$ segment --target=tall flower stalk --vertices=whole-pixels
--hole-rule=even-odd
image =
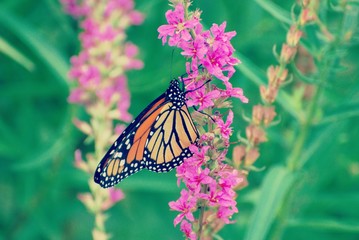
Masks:
[[[171,209],[180,212],[174,221],[174,225],[180,224],[180,229],[188,239],[211,239],[226,224],[232,223],[231,216],[238,211],[236,205],[236,194],[235,190],[246,185],[246,176],[243,171],[238,170],[228,163],[226,156],[230,143],[230,137],[232,133],[233,114],[230,99],[234,97],[247,104],[248,100],[244,95],[241,88],[234,88],[229,81],[235,71],[234,65],[241,62],[233,56],[234,49],[230,41],[236,34],[234,31],[225,33],[226,21],[220,25],[213,24],[208,31],[204,29],[200,21],[200,10],[189,11],[190,1],[183,1],[170,1],[175,9],[166,11],[167,24],[158,27],[159,36],[163,44],[167,43],[182,50],[181,54],[187,59],[186,67],[188,75],[184,80],[187,90],[188,106],[196,106],[200,112],[194,112],[193,117],[201,134],[198,144],[190,146],[193,156],[185,160],[183,164],[177,168],[178,185],[182,181],[187,188],[181,190],[181,195],[179,199],[168,203]],[[207,83],[209,79],[213,80]]]
[[[260,86],[260,93],[263,103],[255,105],[252,110],[252,117],[248,121],[251,123],[246,128],[246,139],[242,139],[242,144],[234,148],[234,159],[236,165],[240,165],[246,168],[251,168],[260,155],[258,146],[262,143],[267,141],[266,129],[271,126],[273,121],[277,114],[274,105],[280,88],[286,81],[290,81],[288,75],[288,66],[293,62],[298,50],[300,40],[303,35],[302,29],[308,24],[312,23],[316,19],[316,15],[314,7],[314,1],[303,0],[301,3],[301,10],[298,18],[293,19],[293,23],[289,28],[286,38],[286,42],[282,44],[280,55],[277,56],[278,64],[269,66],[267,70],[267,86]]]
[[[117,202],[123,199],[124,195],[120,189],[103,189],[93,182],[93,174],[98,163],[104,155],[108,147],[125,127],[121,124],[114,126],[115,120],[125,123],[130,121],[132,117],[128,112],[130,97],[127,87],[126,71],[133,69],[139,69],[143,67],[143,63],[135,58],[138,53],[137,47],[132,43],[126,40],[126,29],[132,25],[142,24],[143,19],[142,14],[134,10],[134,4],[132,0],[121,1],[113,0],[105,0],[101,1],[93,0],[61,0],[65,10],[80,21],[80,25],[83,31],[80,35],[81,49],[79,54],[71,58],[70,78],[76,80],[76,87],[72,89],[69,99],[71,103],[83,105],[89,116],[89,121],[75,119],[74,123],[81,131],[87,135],[86,143],[93,145],[95,151],[87,153],[83,158],[81,150],[75,150],[75,166],[90,175],[88,181],[90,192],[79,194],[79,198],[86,207],[95,217],[95,224],[92,234],[94,239],[109,239],[109,234],[105,231],[106,211]]]

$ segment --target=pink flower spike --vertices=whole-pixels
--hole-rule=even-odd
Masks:
[[[185,220],[183,220],[180,227],[181,231],[185,234],[186,238],[189,238],[191,240],[195,240],[197,239],[196,235],[193,231],[192,228],[192,224],[190,223]]]
[[[144,18],[143,14],[137,11],[133,11],[129,13],[129,17],[131,21],[132,24],[134,25],[138,25],[142,24],[142,23],[144,19]]]
[[[232,110],[229,110],[229,115],[228,113],[227,119],[225,123],[224,122],[222,119],[218,119],[217,122],[217,126],[220,130],[221,133],[224,139],[229,139],[230,135],[232,134],[232,130],[231,125],[233,121],[233,114]]]

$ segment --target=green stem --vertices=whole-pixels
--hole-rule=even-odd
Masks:
[[[323,86],[322,88],[320,84],[308,108],[306,120],[301,124],[300,130],[300,134],[297,141],[295,141],[293,150],[291,152],[288,158],[287,164],[287,168],[292,172],[297,172],[302,166],[300,163],[301,155],[304,149],[312,124],[313,119],[317,110],[320,97],[323,91]],[[290,210],[290,204],[292,201],[291,190],[296,189],[299,184],[301,184],[300,180],[293,181],[292,186],[288,188],[289,190],[286,194],[284,202],[283,200],[284,205],[281,208],[277,218],[277,224],[273,226],[272,236],[270,239],[274,240],[281,239],[286,223],[287,216]],[[320,82],[323,82],[328,73],[326,70],[326,74],[321,74]]]
[[[323,91],[323,87],[321,87],[321,83],[317,89],[313,99],[310,103],[307,112],[308,113],[304,121],[300,125],[300,133],[298,138],[295,142],[294,147],[288,158],[287,163],[288,168],[292,171],[294,171],[298,169],[300,156],[302,152],[309,133],[315,113],[318,107],[318,103],[321,95]],[[320,82],[323,82],[324,80],[325,79],[321,78]],[[327,74],[323,74],[323,75],[327,76]]]
[[[294,147],[288,158],[287,167],[290,171],[294,173],[303,168],[303,164],[301,161],[301,155],[303,151],[309,134],[312,126],[314,117],[315,119],[315,114],[318,108],[320,98],[324,90],[323,86],[326,80],[329,78],[331,70],[334,66],[335,59],[331,59],[330,61],[323,60],[323,65],[318,67],[319,71],[319,83],[315,94],[307,110],[307,114],[304,122],[301,122],[300,133],[298,139],[295,143]],[[271,239],[273,240],[282,239],[282,235],[286,224],[286,220],[290,210],[290,205],[292,201],[291,191],[301,184],[301,181],[298,179],[297,181],[293,181],[293,183],[289,190],[286,194],[284,204],[278,214],[277,220],[277,224],[273,228]],[[333,45],[328,48],[334,52],[336,47],[337,49],[338,43]],[[324,46],[325,49],[328,46]],[[320,55],[319,58],[323,58]]]

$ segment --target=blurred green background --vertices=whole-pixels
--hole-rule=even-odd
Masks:
[[[94,218],[77,199],[78,193],[87,191],[88,176],[73,167],[73,151],[83,147],[84,136],[70,122],[75,117],[86,119],[83,108],[66,103],[71,83],[67,77],[70,57],[78,53],[79,48],[77,23],[69,16],[64,14],[58,0],[1,0],[0,8],[0,239],[90,239]],[[239,214],[235,214],[236,223],[225,227],[220,233],[222,239],[359,239],[359,77],[358,4],[354,2],[349,10],[343,12],[330,8],[338,1],[323,1],[319,11],[324,23],[334,35],[346,29],[352,30],[352,40],[348,42],[337,42],[333,51],[328,51],[329,59],[334,64],[323,86],[324,90],[317,107],[315,124],[309,128],[299,159],[305,164],[297,171],[291,172],[284,166],[288,155],[295,146],[301,133],[297,110],[309,103],[302,99],[303,88],[298,87],[298,78],[283,88],[276,105],[279,115],[280,123],[269,129],[268,142],[260,147],[261,156],[254,166],[266,168],[262,171],[249,173],[249,187],[239,192],[238,199]],[[208,26],[227,21],[227,31],[238,31],[232,42],[243,63],[232,79],[234,85],[242,87],[250,102],[247,106],[234,99],[235,131],[243,135],[247,124],[240,115],[250,116],[251,108],[260,101],[258,84],[265,81],[266,67],[277,62],[272,52],[273,45],[279,45],[284,41],[288,26],[289,12],[294,1],[250,1],[210,1],[198,0],[193,5],[203,10],[203,23]],[[182,233],[172,224],[176,213],[169,210],[168,202],[177,199],[179,194],[174,171],[163,175],[143,171],[119,184],[127,197],[108,212],[107,230],[117,239],[182,239]],[[128,73],[131,98],[130,112],[135,116],[152,100],[165,90],[171,77],[181,75],[185,71],[183,58],[177,49],[172,56],[172,49],[161,44],[157,37],[157,27],[165,23],[164,12],[169,9],[167,0],[136,1],[136,8],[145,14],[145,22],[140,26],[132,27],[128,33],[129,39],[140,47],[140,57],[145,65],[144,69]],[[320,48],[325,45],[314,26],[307,29],[306,45]]]

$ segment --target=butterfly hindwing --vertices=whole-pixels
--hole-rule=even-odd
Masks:
[[[146,166],[149,170],[157,172],[168,172],[182,163],[184,159],[192,155],[188,147],[197,140],[199,136],[190,116],[185,113],[188,112],[186,105],[183,105],[181,109],[175,110],[172,109],[173,105],[169,104],[168,108],[164,108],[156,123],[154,123],[151,129],[147,144],[145,149],[147,162]],[[189,125],[190,129],[184,127]]]

